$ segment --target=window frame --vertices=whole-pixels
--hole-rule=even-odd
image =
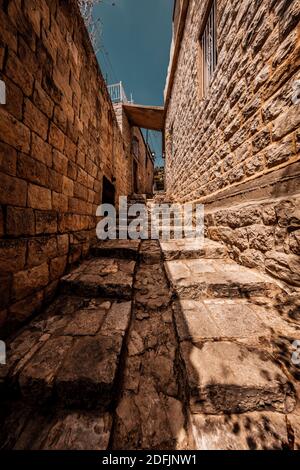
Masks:
[[[199,68],[200,96],[202,100],[207,96],[209,89],[214,78],[218,63],[218,45],[217,22],[217,16],[218,0],[209,0],[201,27],[198,35],[199,53]],[[211,36],[212,40],[210,57],[210,61],[207,60],[207,53],[209,50],[209,38]]]

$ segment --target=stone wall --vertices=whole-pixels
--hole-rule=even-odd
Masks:
[[[122,133],[124,142],[124,147],[128,164],[128,172],[131,176],[128,181],[129,185],[129,193],[134,193],[133,177],[134,179],[133,170],[133,159],[134,159],[132,143],[134,137],[139,141],[139,157],[136,161],[137,165],[138,193],[151,195],[153,191],[154,171],[154,164],[144,138],[141,131],[138,127],[131,125],[123,108],[122,103],[113,104],[118,123]]]
[[[241,263],[266,269],[282,279],[300,284],[299,274],[294,274],[299,265],[295,264],[299,250],[297,228],[290,229],[299,192],[300,107],[296,81],[300,79],[300,0],[264,0],[257,2],[250,0],[217,0],[218,64],[207,95],[201,97],[200,78],[200,31],[210,2],[190,0],[173,86],[168,104],[166,120],[166,181],[168,194],[180,201],[198,201],[206,204],[208,235],[212,238],[222,240],[230,246],[234,257]],[[283,226],[281,214],[284,206],[290,209]],[[289,267],[279,268],[278,263]]]
[[[7,90],[7,104],[0,107],[0,318],[1,331],[6,332],[17,327],[49,300],[56,290],[60,278],[68,266],[86,255],[95,236],[96,208],[101,203],[103,175],[112,181],[115,177],[116,196],[128,193],[127,163],[124,153],[122,136],[118,127],[112,105],[75,0],[14,0],[0,1],[0,78],[5,82]]]

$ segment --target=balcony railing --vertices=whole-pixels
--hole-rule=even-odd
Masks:
[[[110,85],[109,84],[108,89],[112,102],[115,103],[133,103],[132,97],[132,95],[130,100],[129,101],[127,97],[123,87],[122,82],[118,82],[120,83]]]

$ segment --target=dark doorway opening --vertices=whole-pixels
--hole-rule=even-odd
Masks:
[[[113,184],[104,176],[103,179],[102,199],[102,204],[108,204],[115,205],[115,188]]]

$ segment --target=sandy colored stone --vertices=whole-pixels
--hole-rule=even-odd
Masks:
[[[236,415],[227,415],[223,416],[203,415],[197,414],[191,416],[193,434],[197,450],[280,450],[289,448],[285,415],[279,413],[269,412],[253,412]]]
[[[227,255],[227,250],[225,246],[215,242],[211,240],[205,239],[186,239],[178,240],[160,241],[161,248],[163,253],[164,259],[168,261],[178,259],[201,258],[225,258]]]
[[[274,294],[279,291],[279,287],[273,279],[268,276],[244,267],[232,262],[220,260],[219,261],[208,259],[205,260],[199,259],[193,260],[182,260],[168,261],[164,264],[171,284],[181,298],[199,299],[207,297],[251,297]]]
[[[206,342],[202,348],[198,348],[187,342],[181,343],[181,350],[187,370],[189,387],[191,392],[191,398],[190,405],[193,412],[202,412],[214,414],[244,412],[264,409],[285,412],[293,410],[295,403],[295,396],[287,377],[269,355],[258,350],[252,349],[242,345],[223,341],[221,342]]]

